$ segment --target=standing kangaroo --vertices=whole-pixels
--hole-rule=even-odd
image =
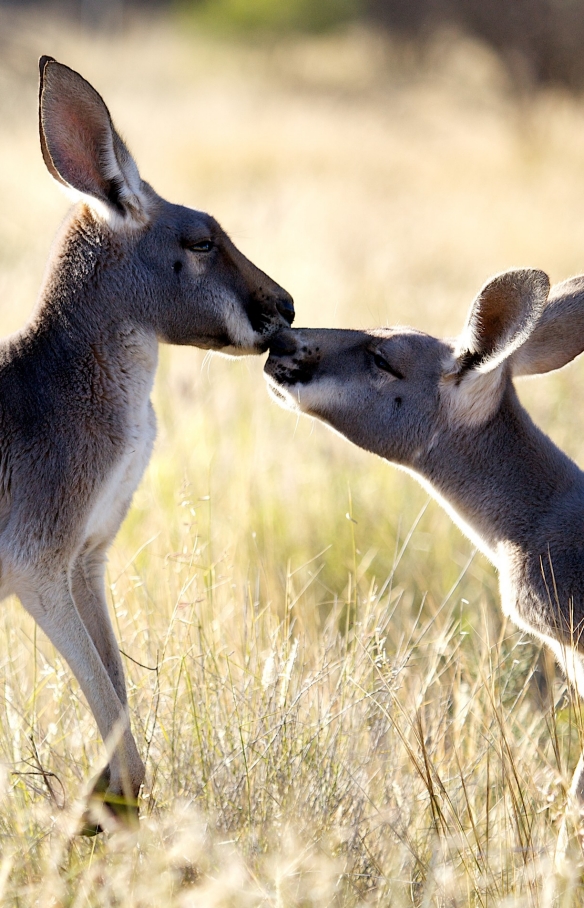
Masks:
[[[337,330],[285,330],[273,340],[265,369],[273,396],[285,406],[320,419],[358,445],[394,463],[415,475],[498,570],[503,611],[522,629],[535,635],[550,647],[579,694],[584,697],[584,535],[584,473],[536,427],[518,399],[513,383],[514,376],[538,374],[561,368],[584,350],[584,275],[550,288],[548,277],[539,270],[513,270],[495,277],[484,286],[471,307],[463,333],[454,341],[440,340],[410,328],[363,331]],[[570,801],[584,807],[584,753],[576,768],[570,790]]]
[[[108,612],[104,589],[104,561],[150,456],[156,432],[150,395],[157,363],[157,343],[186,344],[235,354],[260,353],[276,328],[292,323],[294,312],[291,296],[247,260],[234,246],[215,220],[206,214],[166,202],[141,179],[135,163],[115,129],[103,99],[80,75],[48,56],[40,58],[40,142],[48,172],[77,200],[56,241],[35,312],[27,325],[0,345],[0,596],[16,594],[71,667],[90,706],[102,736],[114,752],[96,787],[113,811],[135,801],[144,778],[144,766],[130,730],[123,668]]]

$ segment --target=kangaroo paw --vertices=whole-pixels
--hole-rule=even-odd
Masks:
[[[137,826],[139,814],[138,800],[109,790],[110,776],[109,767],[106,767],[96,780],[89,795],[87,807],[83,815],[79,835],[94,836],[103,831],[113,831],[121,827],[130,828]]]

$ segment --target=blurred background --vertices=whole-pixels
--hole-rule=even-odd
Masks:
[[[45,52],[78,70],[102,93],[144,176],[163,197],[212,212],[246,255],[295,297],[298,326],[365,327],[402,323],[449,337],[459,332],[474,294],[491,274],[516,266],[542,268],[557,282],[584,270],[584,5],[574,0],[215,0],[133,3],[113,0],[0,3],[0,334],[22,326],[33,308],[52,238],[69,204],[44,169],[37,136],[37,57]],[[522,789],[548,806],[535,823],[556,822],[560,775],[551,755],[546,715],[532,705],[548,691],[537,647],[501,623],[495,572],[413,480],[318,425],[280,410],[266,395],[260,357],[233,361],[189,349],[164,348],[155,389],[159,434],[153,459],[111,555],[108,582],[123,650],[142,665],[128,662],[133,722],[148,744],[148,775],[159,806],[194,795],[230,828],[244,821],[241,759],[220,735],[238,741],[232,702],[220,683],[206,696],[211,744],[198,756],[184,726],[191,702],[182,665],[203,666],[210,651],[218,678],[233,670],[242,710],[254,691],[269,691],[270,665],[286,665],[292,636],[302,641],[296,683],[333,657],[321,651],[322,628],[334,626],[362,652],[386,653],[391,664],[407,665],[404,699],[417,690],[426,667],[439,664],[421,696],[435,718],[489,690],[493,640],[505,675],[501,702],[524,704],[512,731]],[[99,754],[99,742],[81,697],[72,709],[70,677],[18,606],[11,604],[1,642],[5,718],[1,758],[14,767],[27,758],[29,726],[44,760],[65,778],[89,774],[78,753]],[[584,467],[584,361],[558,373],[520,383],[520,395],[539,424]],[[389,782],[383,797],[376,781],[363,802],[357,788],[347,790],[347,810],[384,810],[395,801]],[[346,744],[349,763],[378,720],[358,712]],[[482,727],[460,737],[482,748],[488,788],[491,712]],[[266,818],[272,817],[278,795],[276,772],[271,782],[257,781]],[[440,662],[436,641],[456,632],[457,660]],[[413,790],[420,780],[405,759],[400,785]],[[206,759],[216,762],[222,787],[207,785]],[[297,778],[312,771],[301,753]],[[577,755],[566,745],[566,773]],[[21,780],[22,798],[38,796]],[[578,738],[566,715],[567,741]],[[320,751],[314,765],[330,766]],[[334,814],[327,801],[322,823]],[[378,740],[367,754],[382,754]]]
[[[2,0],[2,5],[17,8],[32,8],[56,13],[87,27],[116,29],[124,26],[132,15],[154,12],[171,16],[178,11],[207,27],[232,34],[281,35],[285,33],[323,33],[350,23],[360,22],[372,28],[381,28],[391,35],[421,48],[438,33],[447,29],[478,39],[494,50],[515,82],[522,87],[550,84],[564,85],[571,89],[581,88],[584,78],[584,63],[580,52],[584,35],[584,8],[575,0],[521,0],[511,3],[500,0],[484,3],[479,0],[321,0],[317,3],[306,0],[141,0],[18,0]]]

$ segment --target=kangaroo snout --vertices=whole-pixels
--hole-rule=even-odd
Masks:
[[[286,386],[309,383],[317,371],[321,358],[320,346],[308,341],[305,332],[283,329],[276,334],[270,342],[270,355],[266,363],[264,371],[270,378],[278,384]]]
[[[254,347],[257,353],[267,348],[271,338],[279,329],[290,327],[295,317],[293,298],[288,292],[265,273],[258,268],[237,249],[227,235],[221,232],[221,249],[225,271],[229,276],[228,280],[244,302],[244,310],[250,325],[256,335]]]
[[[269,348],[270,352],[270,360],[279,358],[289,356],[295,353],[297,346],[295,332],[291,330],[284,329],[277,332],[271,340]]]
[[[251,294],[246,308],[247,316],[254,331],[265,337],[265,348],[272,335],[283,328],[288,328],[293,322],[295,315],[293,299],[284,289],[276,285],[276,289],[267,291],[261,288]]]
[[[287,293],[287,291],[283,290],[280,296],[276,298],[276,308],[278,312],[282,317],[288,326],[292,325],[295,315],[294,304],[291,295]]]

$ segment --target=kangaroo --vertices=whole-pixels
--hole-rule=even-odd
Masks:
[[[103,99],[79,74],[45,55],[40,60],[39,122],[42,155],[50,174],[76,202],[57,236],[35,310],[27,325],[0,343],[0,597],[15,593],[70,666],[88,702],[112,757],[93,791],[114,812],[135,811],[145,769],[130,729],[123,667],[108,612],[104,587],[104,561],[150,457],[157,428],[150,398],[157,362],[158,343],[185,344],[234,355],[264,352],[273,332],[294,319],[293,299],[238,251],[216,221],[210,215],[165,201],[140,177],[136,164],[115,129]]]
[[[366,331],[285,329],[272,340],[265,371],[272,396],[284,406],[320,419],[354,443],[415,475],[498,570],[503,611],[521,628],[548,644],[579,694],[584,697],[584,539],[584,474],[532,421],[517,396],[512,380],[517,376],[539,374],[561,368],[584,350],[584,275],[551,287],[547,275],[537,270],[513,270],[492,278],[481,290],[470,309],[464,329],[456,340],[440,340],[409,327]],[[577,764],[569,792],[570,804],[584,808],[584,753]]]

